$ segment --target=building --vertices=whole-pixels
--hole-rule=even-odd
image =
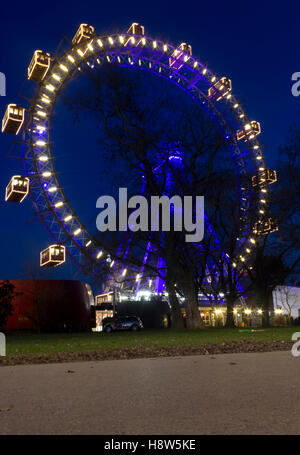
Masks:
[[[290,322],[291,318],[296,319],[300,317],[300,287],[284,286],[277,286],[273,292],[273,298],[274,310],[275,314],[279,315],[281,314],[286,317]]]
[[[138,298],[134,299],[132,295],[124,293],[122,294],[116,290],[100,294],[95,296],[95,314],[96,326],[95,331],[102,331],[103,327],[102,326],[103,319],[115,316],[133,316],[140,317],[143,322],[144,327],[149,329],[158,328],[165,328],[169,327],[170,317],[170,307],[166,300],[152,294],[152,299],[142,299]]]
[[[11,282],[15,287],[16,296],[13,302],[13,313],[9,318],[3,330],[32,330],[36,329],[57,331],[55,330],[87,330],[94,326],[93,314],[94,297],[91,289],[89,285],[80,281],[66,280],[12,280]]]

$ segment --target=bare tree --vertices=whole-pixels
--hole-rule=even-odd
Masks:
[[[110,162],[126,169],[129,183],[135,190],[139,182],[145,196],[149,201],[151,196],[173,195],[186,196],[204,195],[210,202],[212,214],[218,213],[218,220],[222,219],[222,195],[225,189],[236,212],[239,207],[237,181],[223,177],[230,174],[231,164],[223,158],[228,149],[222,133],[212,119],[205,115],[197,103],[191,101],[186,105],[182,92],[169,92],[166,85],[160,89],[149,80],[147,87],[137,79],[129,77],[118,68],[107,67],[97,74],[88,72],[90,91],[86,89],[65,101],[67,105],[76,117],[82,112],[86,112],[97,120],[101,134],[101,148],[105,150]],[[236,272],[232,272],[233,253],[237,251],[235,245],[230,245],[237,230],[232,230],[230,236],[222,235],[227,245],[221,245],[216,255],[212,255],[212,249],[216,251],[212,236],[209,232],[202,246],[195,242],[186,243],[185,232],[177,232],[173,229],[169,232],[135,232],[133,238],[134,248],[124,259],[124,263],[130,263],[135,273],[141,266],[145,277],[159,276],[166,281],[176,323],[181,327],[182,321],[176,292],[184,296],[188,328],[203,327],[198,307],[198,291],[207,279],[208,260],[214,261],[215,269],[220,267],[220,259],[224,262],[221,271],[225,280],[225,273],[232,275],[231,284],[237,280]],[[122,264],[122,255],[117,253],[116,242],[114,248],[106,235],[98,235],[99,244],[103,245],[113,258]],[[145,265],[143,261],[149,240],[154,247],[149,254],[149,260]],[[164,267],[159,269],[156,265],[158,256],[163,259]],[[223,253],[233,251],[227,263]],[[231,290],[230,301],[234,298]],[[129,281],[129,275],[123,281]],[[178,155],[173,159],[175,151]],[[229,224],[223,222],[225,228]]]
[[[294,287],[288,286],[280,286],[274,290],[280,294],[280,303],[285,310],[287,314],[288,323],[291,324],[292,322],[292,313],[295,309],[300,307],[300,297],[299,293],[297,293]],[[278,299],[277,302],[278,304]]]

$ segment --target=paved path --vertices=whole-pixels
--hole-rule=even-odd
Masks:
[[[192,434],[280,434],[300,433],[300,358],[293,358],[289,352],[271,352],[273,353],[223,354],[214,356],[198,356],[58,364],[0,367],[0,434]]]

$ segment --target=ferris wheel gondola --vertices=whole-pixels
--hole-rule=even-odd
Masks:
[[[19,175],[17,175],[12,177],[9,183],[6,188],[5,197],[5,201],[21,203],[27,195],[29,191],[29,178],[27,177],[23,177]]]
[[[33,80],[36,82],[40,82],[43,80],[47,73],[50,67],[51,62],[51,58],[49,53],[41,51],[42,50],[36,50],[29,65],[28,70],[28,79]]]
[[[48,267],[55,267],[60,265],[64,263],[65,261],[65,247],[62,245],[52,245],[43,250],[40,254],[40,266],[43,267],[47,266]]]
[[[2,132],[17,135],[20,131],[24,123],[25,117],[25,108],[22,107],[16,104],[9,104],[7,107],[6,111],[2,120]]]

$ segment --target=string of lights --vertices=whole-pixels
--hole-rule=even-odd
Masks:
[[[144,27],[134,22],[125,34],[97,35],[91,25],[81,24],[74,37],[70,48],[57,57],[53,57],[47,52],[36,49],[28,68],[28,79],[38,83],[35,96],[28,108],[12,104],[8,105],[2,123],[2,132],[17,135],[21,130],[27,150],[23,158],[25,176],[14,176],[7,187],[6,194],[6,201],[21,202],[29,192],[37,212],[56,243],[41,252],[41,266],[56,266],[65,262],[67,254],[82,266],[88,261],[94,267],[106,263],[107,253],[98,247],[96,241],[72,208],[64,193],[55,168],[50,136],[52,115],[57,100],[67,83],[84,72],[86,68],[95,69],[104,64],[109,64],[143,69],[165,78],[182,89],[204,107],[219,125],[227,141],[235,162],[237,172],[243,179],[247,178],[250,185],[241,185],[240,192],[241,230],[241,244],[243,248],[233,264],[234,268],[241,266],[250,258],[258,236],[277,229],[277,223],[268,216],[269,194],[269,185],[277,180],[275,171],[266,168],[260,143],[258,139],[261,129],[259,122],[249,119],[240,103],[232,92],[232,81],[225,77],[219,77],[197,58],[192,55],[192,46],[184,42],[177,46],[146,36]],[[250,221],[246,214],[250,203],[250,187],[259,191],[255,220]],[[116,259],[110,263],[110,268],[117,264]]]

